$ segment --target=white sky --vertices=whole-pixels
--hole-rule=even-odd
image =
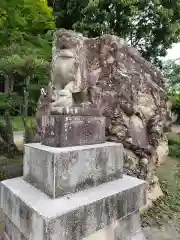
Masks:
[[[172,48],[167,50],[167,55],[162,59],[164,60],[168,60],[180,58],[180,42],[172,45],[174,46]]]

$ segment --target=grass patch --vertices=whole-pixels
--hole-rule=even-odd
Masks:
[[[142,215],[142,223],[144,227],[149,226],[160,227],[165,223],[166,223],[171,219],[178,215],[179,221],[180,223],[180,159],[170,158],[168,158],[167,162],[163,165],[157,170],[157,176],[159,177],[161,188],[163,192],[164,195],[154,202],[152,208]]]
[[[18,173],[19,171],[18,169],[18,172],[16,172],[17,166],[22,166],[23,164],[23,156],[19,156],[15,158],[11,159],[9,159],[4,156],[0,156],[0,181],[10,178],[10,177],[12,173],[12,171],[15,171],[15,173]],[[10,167],[10,171],[9,169]],[[13,169],[15,170],[12,170]]]
[[[23,119],[19,116],[15,117],[12,118],[13,131],[24,131],[24,126],[22,120]],[[35,123],[35,117],[27,117],[26,120],[28,125],[31,125]]]
[[[165,164],[161,166],[157,169],[156,173],[160,181],[161,188],[164,195],[154,202],[152,208],[142,215],[142,223],[144,227],[149,226],[160,227],[166,223],[171,219],[176,218],[180,226],[180,135],[173,133],[168,133],[167,137],[169,146],[169,156]]]
[[[173,145],[169,145],[169,156],[177,158],[180,158],[180,145],[179,144],[175,144]]]
[[[6,156],[1,156],[0,154],[0,166],[7,165],[15,164],[19,164],[23,163],[23,156],[19,156],[15,158],[11,159],[4,157]]]
[[[177,158],[180,158],[180,136],[176,134],[171,133],[166,137],[168,137],[169,151],[169,156]]]
[[[16,158],[14,159],[8,159],[8,163],[9,165],[12,164],[23,164],[23,158]]]
[[[4,232],[4,227],[3,223],[0,223],[0,233]]]
[[[24,127],[22,119],[20,116],[15,116],[17,117],[12,117],[12,123],[13,131],[24,131]],[[35,117],[26,117],[26,121],[28,124],[29,125],[34,125],[35,123]],[[0,116],[0,122],[3,122],[4,124],[4,120],[2,116]]]

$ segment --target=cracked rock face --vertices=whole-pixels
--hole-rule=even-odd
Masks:
[[[73,32],[64,30],[58,30],[59,36],[68,36],[69,41],[68,50],[70,53],[74,46],[70,44],[76,41],[76,47],[79,51],[76,51],[76,68],[80,71],[73,81],[79,90],[71,88],[71,92],[83,92],[87,99],[98,108],[101,113],[106,117],[106,132],[107,140],[122,142],[125,148],[126,159],[125,166],[125,172],[147,180],[151,186],[151,182],[148,176],[153,174],[157,162],[161,162],[160,156],[167,153],[167,142],[164,136],[164,130],[169,127],[170,119],[170,113],[167,102],[167,96],[165,91],[164,80],[158,69],[142,58],[138,52],[119,37],[110,35],[105,35],[95,38],[86,38],[81,36],[80,40],[75,41],[76,36]],[[61,77],[57,77],[56,69],[61,69],[56,66],[52,70],[52,80],[56,78],[56,83],[61,81]],[[53,46],[53,58],[52,62],[54,63],[59,51],[58,45]],[[41,102],[38,112],[41,116],[40,110],[43,104]],[[69,81],[63,86],[66,90]],[[67,57],[65,62],[68,64]],[[164,153],[162,148],[165,148]],[[163,154],[158,153],[163,151]]]

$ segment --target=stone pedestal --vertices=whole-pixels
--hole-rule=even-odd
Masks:
[[[133,229],[129,229],[129,232],[122,232],[118,233],[118,229],[117,225],[124,221],[124,225],[129,224],[129,216],[133,218],[134,214],[137,214],[140,207],[145,204],[146,199],[145,192],[146,186],[143,181],[127,176],[123,176],[123,178],[118,180],[113,181],[82,191],[52,200],[52,199],[42,192],[29,184],[21,178],[7,180],[1,183],[1,205],[6,216],[5,229],[6,232],[10,238],[19,240],[22,239],[43,240],[48,239],[56,240],[60,239],[65,240],[82,239],[89,236],[97,231],[101,230],[109,226],[108,232],[112,231],[111,225],[115,224],[117,233],[113,234],[126,235],[131,235],[131,230],[133,233]],[[128,238],[119,238],[120,239],[130,239]],[[140,224],[136,222],[132,224]],[[12,236],[16,234],[16,238]],[[118,238],[113,238],[111,239],[114,240]]]
[[[104,122],[103,118],[96,118],[95,121],[98,131],[93,129],[92,134],[93,140],[88,137],[82,138],[83,145],[80,146],[81,139],[76,135],[71,139],[73,133],[78,133],[76,126],[83,124],[86,118],[75,125],[74,117],[69,126],[67,136],[59,135],[54,129],[53,141],[46,140],[47,145],[40,143],[34,143],[25,145],[24,161],[24,172],[22,177],[3,181],[0,185],[1,199],[1,207],[5,215],[5,229],[4,238],[12,240],[101,240],[144,240],[140,224],[139,209],[146,204],[146,182],[129,176],[123,175],[123,149],[122,144],[116,143],[104,142]],[[61,145],[66,145],[66,147],[53,147],[52,141]],[[54,125],[58,132],[59,121],[57,121]],[[56,120],[61,118],[63,116],[58,116]],[[74,143],[77,146],[70,146]],[[92,125],[88,125],[89,130]],[[46,131],[50,126],[48,125]]]
[[[28,182],[42,191],[52,198],[56,198],[66,194],[75,192],[107,182],[121,178],[123,173],[123,149],[121,144],[108,142],[108,143],[78,146],[62,148],[55,148],[39,144],[39,143],[25,145],[24,166],[24,180]]]
[[[79,116],[57,115],[51,115],[49,116],[43,116],[42,121],[42,130],[41,143],[48,146],[57,147],[62,147],[82,145],[96,144],[105,142],[105,117],[89,116]]]

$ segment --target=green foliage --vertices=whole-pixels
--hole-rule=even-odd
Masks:
[[[175,111],[180,117],[180,59],[175,59],[177,60],[170,60],[164,63],[163,68],[165,76],[167,80],[167,84],[168,92],[170,97],[169,98],[172,102],[173,111]]]
[[[9,100],[9,98],[8,94],[0,93],[0,109],[6,109],[8,105],[7,104]]]
[[[6,54],[1,54],[0,63],[0,71],[4,78],[4,79],[8,79],[12,82],[13,80],[13,92],[8,94],[0,94],[0,108],[6,108],[7,104],[10,103],[15,107],[19,105],[23,105],[23,101],[24,87],[29,93],[29,102],[32,106],[37,100],[37,96],[39,93],[39,89],[48,82],[49,76],[49,62],[39,54],[39,49],[34,49],[26,47],[24,50],[24,45],[21,49],[16,43],[14,46],[10,46],[11,50],[7,47],[1,49],[0,52],[3,52],[6,48]],[[50,51],[49,50],[47,54],[47,58],[48,60]]]
[[[52,9],[47,6],[47,0],[41,0],[37,1],[33,0],[18,0],[18,2],[14,0],[1,0],[0,5],[0,24],[1,32],[0,30],[1,45],[11,45],[11,43],[18,42],[23,44],[24,40],[30,41],[31,35],[35,36],[39,35],[43,35],[45,33],[50,29],[54,29],[54,24],[52,14]]]
[[[18,93],[13,92],[12,94],[4,93],[0,93],[0,110],[4,109],[2,110],[4,110],[10,107],[11,104],[12,107],[16,107],[18,106],[22,103],[22,99],[18,94]]]
[[[1,124],[0,134],[1,148],[4,153],[8,152],[8,157],[13,156],[19,151],[14,143],[13,132],[10,115],[12,111],[17,112],[21,115],[27,116],[30,104],[31,108],[35,108],[35,102],[37,102],[37,96],[36,92],[40,90],[41,85],[46,84],[49,76],[49,62],[51,54],[51,33],[55,26],[52,14],[52,9],[48,7],[46,0],[41,0],[37,1],[31,0],[21,0],[17,1],[13,0],[0,0],[0,40],[1,38],[0,47],[0,79],[6,83],[6,94],[0,94],[0,112],[5,114],[6,118],[5,119],[6,125]],[[25,132],[28,133],[28,124],[23,117],[23,123]]]
[[[175,110],[175,111],[180,117],[180,94],[179,93],[175,95],[176,99],[176,104],[173,110]]]
[[[154,202],[152,208],[149,209],[146,213],[142,215],[142,222],[143,226],[157,226],[161,227],[164,223],[167,223],[170,219],[174,218],[179,211],[180,207],[180,165],[178,162],[177,164],[173,164],[174,166],[170,168],[169,166],[164,166],[164,169],[167,168],[163,174],[163,179],[160,183],[161,188],[163,192],[163,196]],[[173,159],[169,159],[169,161],[174,161]],[[161,181],[162,176],[159,176]],[[180,219],[177,220],[180,221]]]
[[[180,138],[178,137],[174,138],[172,138],[168,139],[168,144],[171,145],[180,145]]]
[[[177,158],[180,158],[180,136],[171,134],[168,135],[169,152],[169,156]]]
[[[1,39],[0,46],[0,73],[2,78],[10,83],[8,96],[1,94],[0,99],[0,109],[4,109],[8,106],[15,107],[18,105],[23,105],[25,90],[27,93],[27,99],[32,108],[36,107],[37,100],[39,96],[39,91],[41,87],[47,84],[49,77],[49,62],[51,58],[51,53],[52,31],[55,26],[52,14],[52,9],[48,7],[46,0],[35,1],[33,0],[22,0],[18,1],[12,0],[7,1],[3,0],[0,3],[0,35]]]
[[[163,192],[163,196],[154,202],[152,206],[147,212],[142,215],[142,222],[143,226],[151,226],[160,227],[166,223],[171,219],[175,218],[178,223],[180,222],[179,214],[180,204],[180,149],[180,136],[174,133],[168,133],[167,138],[168,136],[168,141],[170,150],[170,154],[173,158],[168,157],[164,165],[160,166],[156,171],[157,176],[160,181],[160,186]]]
[[[31,120],[27,126],[24,136],[24,143],[32,143],[35,135],[36,133],[36,125],[35,121],[32,120],[32,122]]]
[[[22,119],[22,117],[18,116],[14,116],[16,117],[12,117],[12,123],[13,131],[24,131],[24,127]],[[33,117],[26,117],[25,119],[27,123],[27,125],[33,128],[34,128],[35,124],[35,118]]]
[[[180,158],[180,144],[176,144],[172,145],[169,145],[169,156],[173,157]]]
[[[170,94],[173,95],[177,93],[180,89],[180,59],[175,59],[177,60],[169,60],[164,63],[163,68],[165,75],[166,76],[169,89],[168,89]]]
[[[176,183],[175,181],[175,191],[171,191],[170,189],[170,185],[172,185],[167,181],[165,181],[160,183],[164,196],[159,198],[156,202],[153,203],[153,207],[146,213],[142,216],[142,223],[144,227],[147,226],[158,226],[160,227],[166,222],[174,217],[175,213],[179,212],[180,206],[180,187],[178,184],[180,183],[180,179],[178,176],[177,181]],[[180,173],[180,167],[178,166],[177,165],[178,173]]]
[[[88,36],[94,37],[106,33],[115,34],[129,40],[132,45],[138,48],[146,59],[158,62],[158,57],[165,55],[166,51],[171,45],[173,43],[179,41],[179,31],[180,23],[179,19],[180,11],[180,0],[174,1],[150,0],[143,0],[141,1],[135,0],[64,0],[58,1],[48,0],[49,4],[53,7],[56,17],[56,24],[58,28],[74,29],[83,33]]]
[[[15,74],[23,76],[32,75],[37,74],[38,75],[44,71],[45,71],[48,66],[48,62],[40,56],[39,55],[39,49],[34,49],[27,46],[25,46],[21,47],[16,44],[14,44],[9,47],[5,47],[0,50],[1,55],[0,62],[0,69],[1,73],[6,75],[10,74],[15,75]],[[5,52],[5,54],[2,53]]]

